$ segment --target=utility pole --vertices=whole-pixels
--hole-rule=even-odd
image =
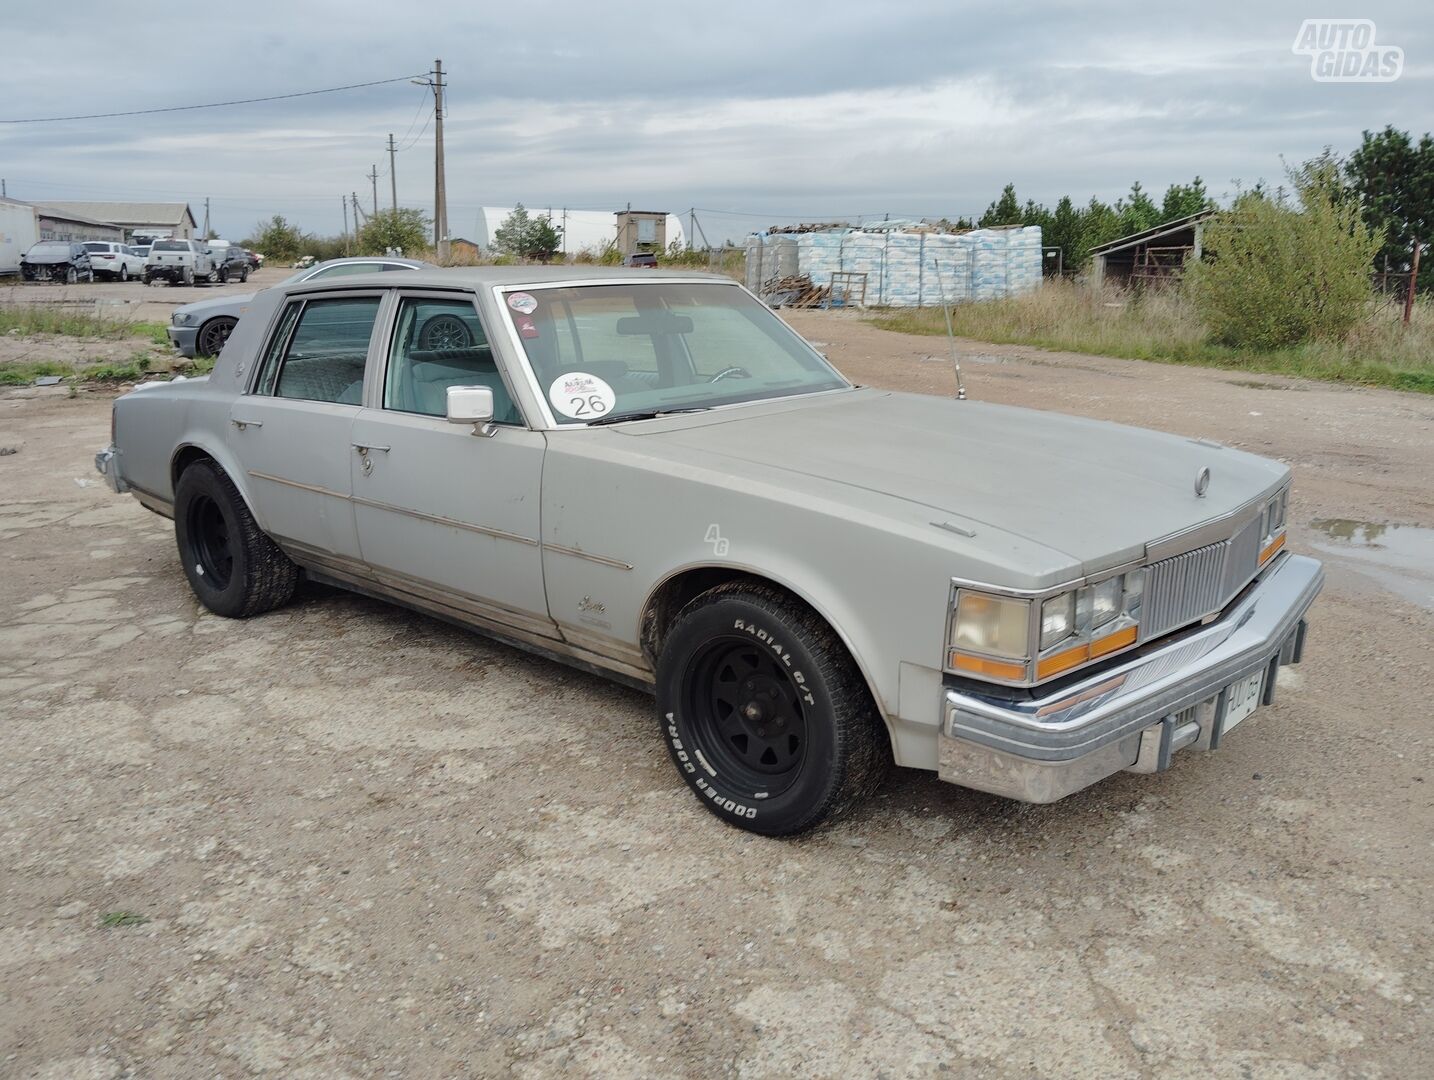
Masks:
[[[5,180],[4,178],[0,178],[0,198],[8,197],[6,191]]]
[[[388,138],[388,150],[390,158],[391,195],[392,200],[391,207],[395,214],[397,210],[396,183],[396,153],[393,133],[389,133]]]
[[[206,242],[209,238],[210,226],[210,199],[206,196],[205,203],[204,219],[203,238]]]
[[[348,237],[349,233],[348,218],[348,196],[342,196],[341,200],[343,208],[343,218],[344,222],[342,236],[346,256],[349,250],[349,244]]]
[[[360,216],[363,212],[359,200],[355,191],[351,195],[353,205],[354,217],[354,229],[356,239],[360,226]],[[366,214],[363,220],[367,221]]]
[[[1415,299],[1422,241],[1416,237],[1413,248],[1412,262],[1407,288],[1402,322],[1407,326],[1410,322]]]
[[[444,75],[441,59],[436,59],[434,68],[429,74],[430,78],[410,80],[419,85],[427,85],[434,91],[435,149],[434,225],[434,241],[437,258],[440,263],[445,263],[448,255],[448,233],[443,131],[444,107]]]
[[[687,247],[688,251],[694,250],[695,218],[695,207],[689,209],[689,227],[687,239],[688,240]]]
[[[378,177],[376,164],[373,164],[369,176],[372,187],[372,198],[373,214],[376,216],[378,212],[377,179]]]

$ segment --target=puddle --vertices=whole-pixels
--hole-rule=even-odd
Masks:
[[[1316,519],[1310,526],[1321,538],[1310,544],[1316,551],[1352,562],[1355,568],[1398,595],[1429,610],[1434,610],[1434,529],[1400,524],[1386,524],[1346,519]]]

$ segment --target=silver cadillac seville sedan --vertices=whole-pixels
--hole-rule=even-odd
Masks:
[[[302,576],[379,597],[654,692],[659,733],[678,772],[706,807],[727,822],[768,835],[795,834],[831,818],[874,789],[888,763],[937,771],[943,780],[1029,802],[1051,802],[1119,771],[1160,772],[1181,752],[1213,751],[1275,693],[1278,667],[1299,662],[1322,567],[1285,549],[1289,471],[1277,463],[1208,442],[1042,412],[856,387],[740,285],[716,276],[535,267],[426,270],[286,284],[256,296],[208,377],[140,388],[115,401],[112,444],[95,461],[113,489],[174,520],[181,565],[199,601],[221,616],[252,617],[290,601]]]

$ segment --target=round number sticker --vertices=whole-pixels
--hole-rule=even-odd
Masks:
[[[507,304],[514,311],[526,315],[534,312],[538,306],[538,301],[530,293],[519,292],[508,295]]]
[[[609,384],[599,377],[585,372],[573,372],[562,375],[553,381],[548,390],[549,399],[556,411],[567,417],[585,420],[596,419],[610,412],[615,404],[615,394]]]

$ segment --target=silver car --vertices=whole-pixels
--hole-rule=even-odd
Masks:
[[[180,306],[173,311],[167,333],[172,343],[184,357],[218,356],[234,327],[253,300],[255,293],[227,295]],[[281,281],[279,286],[319,279],[394,270],[420,269],[430,265],[421,261],[390,257],[356,257],[331,260],[310,266]]]
[[[173,520],[182,567],[199,601],[221,616],[252,617],[290,601],[301,576],[381,597],[654,693],[659,736],[684,782],[722,820],[766,835],[796,834],[834,816],[874,789],[888,763],[936,771],[944,780],[1025,801],[1051,802],[1114,773],[1164,771],[1178,754],[1215,749],[1275,694],[1277,668],[1301,660],[1308,609],[1323,582],[1320,564],[1285,549],[1289,469],[1218,444],[1043,412],[855,387],[743,287],[717,276],[535,267],[432,270],[289,283],[256,296],[209,378],[137,389],[114,403],[114,444],[96,458],[110,485]]]

